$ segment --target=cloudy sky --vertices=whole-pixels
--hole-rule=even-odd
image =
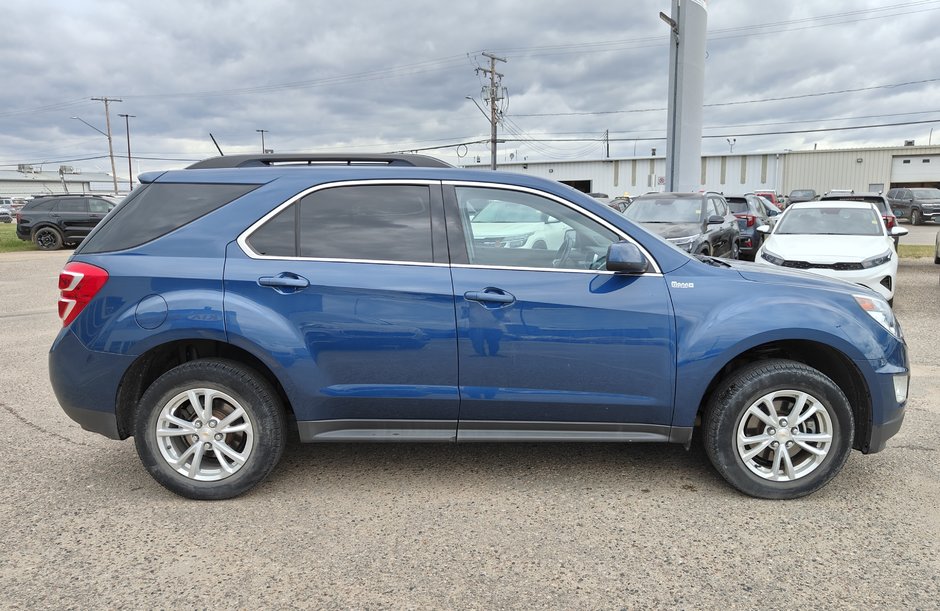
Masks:
[[[208,134],[213,134],[226,154],[261,151],[260,129],[265,129],[265,146],[278,152],[380,152],[422,149],[449,161],[488,155],[489,123],[467,95],[480,101],[483,76],[474,70],[488,61],[480,53],[487,50],[509,60],[498,65],[507,94],[501,153],[534,160],[596,159],[604,156],[603,132],[609,131],[611,157],[642,155],[664,147],[668,66],[668,30],[657,14],[671,11],[671,0],[503,0],[496,2],[421,0],[372,1],[198,0],[4,0],[0,52],[0,169],[15,169],[17,164],[73,165],[86,171],[109,170],[106,138],[73,116],[105,131],[104,105],[91,97],[121,98],[110,109],[119,176],[127,175],[125,123],[118,113],[129,114],[135,172],[176,167],[217,154]],[[733,137],[735,153],[864,145],[898,145],[911,138],[921,145],[940,135],[940,0],[709,0],[703,154],[726,152]]]

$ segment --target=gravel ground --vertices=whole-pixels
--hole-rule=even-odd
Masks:
[[[896,309],[908,338],[914,371],[906,424],[884,452],[869,456],[853,453],[840,476],[812,497],[790,502],[757,501],[734,492],[709,466],[702,450],[660,445],[291,445],[272,477],[253,492],[233,501],[205,503],[179,499],[153,482],[138,463],[132,440],[117,443],[81,430],[58,407],[47,381],[46,352],[57,331],[55,278],[69,253],[0,254],[0,523],[0,578],[3,608],[232,608],[267,607],[370,608],[798,608],[940,608],[940,364],[939,268],[930,259],[902,260]]]

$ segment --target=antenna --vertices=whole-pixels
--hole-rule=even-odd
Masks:
[[[212,136],[211,131],[209,134],[220,155],[220,156],[224,156],[224,154],[221,149],[213,135]]]

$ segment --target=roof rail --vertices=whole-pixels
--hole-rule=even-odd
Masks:
[[[200,169],[266,167],[285,165],[376,165],[418,167],[453,167],[452,165],[432,157],[414,154],[351,154],[293,154],[235,155],[209,158],[190,165],[186,169]]]

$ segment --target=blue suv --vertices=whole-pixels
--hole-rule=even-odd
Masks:
[[[214,158],[181,170],[141,175],[141,185],[113,210],[78,247],[59,277],[62,325],[49,356],[51,382],[63,410],[85,428],[119,440],[133,435],[142,464],[161,485],[191,499],[223,499],[248,491],[272,472],[291,434],[306,442],[393,441],[487,442],[502,441],[671,442],[687,445],[698,435],[718,473],[743,493],[764,498],[796,498],[821,488],[840,470],[851,450],[879,452],[902,425],[909,381],[907,352],[900,328],[887,302],[868,289],[811,275],[704,256],[691,256],[587,196],[559,183],[523,175],[461,169],[417,155],[265,155]]]

